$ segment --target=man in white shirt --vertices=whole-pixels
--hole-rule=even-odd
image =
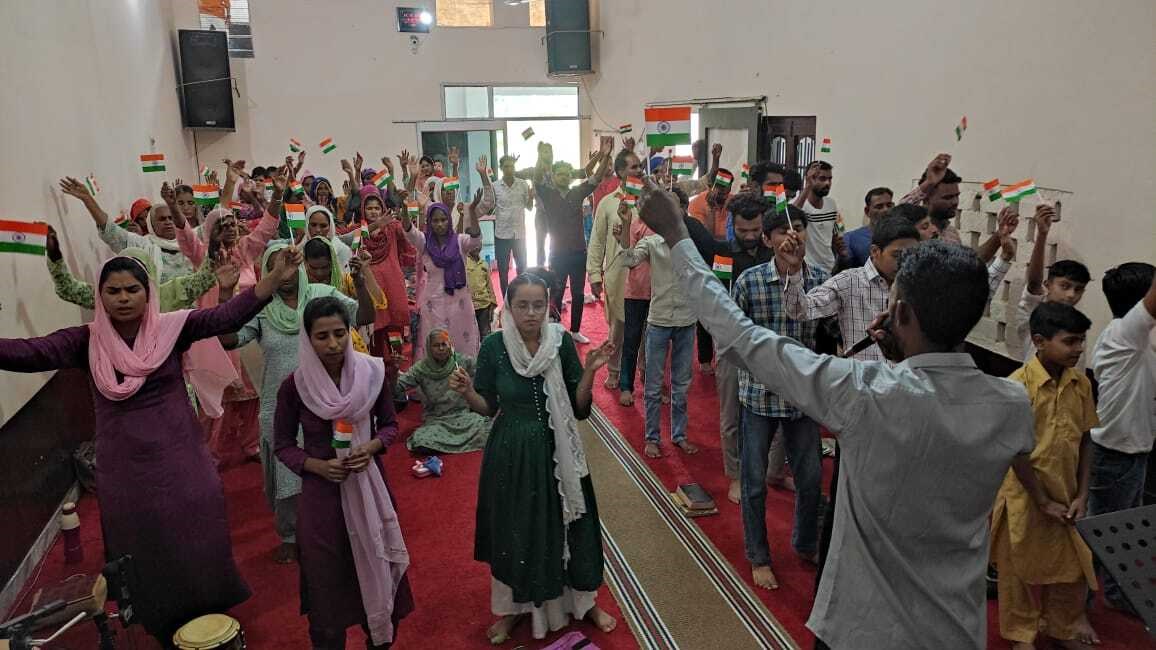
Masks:
[[[515,159],[507,154],[500,159],[501,178],[493,186],[496,202],[495,215],[495,253],[500,287],[504,302],[508,281],[509,257],[513,254],[517,274],[521,274],[526,267],[525,228],[525,210],[533,208],[533,195],[529,181],[515,177]]]
[[[1151,264],[1131,262],[1105,272],[1102,287],[1114,317],[1098,338],[1092,354],[1091,365],[1099,384],[1099,402],[1096,406],[1101,426],[1092,429],[1093,454],[1088,507],[1090,516],[1142,506],[1146,468],[1156,432],[1156,352],[1152,347],[1150,336],[1156,325],[1156,270]],[[1102,572],[1105,600],[1110,607],[1135,614],[1123,591],[1107,572]]]
[[[1034,499],[1047,499],[1030,466],[1033,443],[1033,413],[1022,385],[984,374],[961,349],[966,336],[982,315],[989,296],[988,271],[972,250],[935,241],[919,243],[904,253],[892,290],[885,329],[881,313],[870,327],[871,334],[895,365],[820,355],[746,318],[705,265],[689,238],[673,196],[655,190],[643,205],[642,218],[671,248],[675,273],[689,301],[725,355],[743,365],[759,381],[817,421],[841,433],[844,466],[839,486],[845,495],[836,506],[830,568],[824,573],[808,627],[830,648],[886,648],[893,650],[924,648],[985,648],[987,639],[985,582],[988,548],[988,516],[1000,485],[1011,466]]]
[[[811,264],[829,274],[833,271],[836,261],[835,245],[836,225],[838,218],[838,209],[834,200],[828,196],[831,188],[833,168],[828,162],[817,160],[808,165],[803,189],[792,203],[806,213],[808,222],[808,233],[806,241],[806,256]]]

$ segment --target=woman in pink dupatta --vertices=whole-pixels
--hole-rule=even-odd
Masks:
[[[347,627],[361,625],[369,638],[367,648],[388,648],[395,638],[397,623],[414,608],[406,572],[410,560],[378,457],[398,433],[392,394],[382,359],[355,352],[349,342],[349,317],[341,302],[331,297],[313,299],[304,309],[299,341],[299,367],[281,385],[274,422],[275,454],[292,471],[302,476],[302,491],[298,498],[297,538],[301,576],[301,611],[309,617],[309,636],[314,648],[344,649]],[[304,446],[297,444],[300,430]]]
[[[238,268],[240,275],[235,291],[240,292],[255,285],[258,280],[255,268],[269,240],[276,236],[282,196],[287,182],[282,174],[277,174],[274,179],[276,190],[260,221],[249,234],[242,236],[236,218],[231,210],[218,207],[207,215],[199,234],[185,222],[177,231],[177,240],[183,253],[196,267],[208,256],[230,262]],[[200,416],[207,444],[220,468],[238,464],[258,453],[259,430],[257,416],[259,406],[258,395],[237,350],[229,351],[229,357],[240,379],[225,392],[222,417]],[[205,308],[217,305],[223,297],[220,292],[211,290],[202,296],[198,306]]]
[[[388,308],[376,312],[371,350],[374,356],[388,357],[388,336],[392,333],[401,334],[409,324],[409,303],[402,266],[402,259],[415,254],[412,246],[403,233],[401,224],[394,215],[386,211],[384,201],[378,189],[372,185],[365,185],[360,190],[360,207],[362,221],[367,224],[371,234],[361,242],[371,256],[370,267],[378,285],[385,292]]]

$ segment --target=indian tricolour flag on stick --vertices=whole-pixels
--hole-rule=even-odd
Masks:
[[[726,280],[732,279],[733,271],[733,258],[715,255],[713,262],[712,269],[714,273],[719,279]]]
[[[450,177],[448,176],[443,179],[442,184],[442,191],[455,191],[459,189],[460,185],[458,177]]]
[[[165,158],[164,154],[152,153],[139,155],[143,172],[149,173],[154,172],[162,172],[166,170],[165,163]]]
[[[127,230],[132,222],[131,218],[129,216],[126,212],[122,210],[114,220],[114,224],[119,227]]]
[[[388,336],[389,346],[395,350],[400,350],[403,346],[403,340],[401,334],[396,332],[390,332]]]
[[[302,185],[298,181],[294,180],[289,180],[289,189],[295,194],[300,195],[304,193],[304,189]]]
[[[690,132],[691,107],[687,106],[672,107],[650,108],[645,109],[647,143],[648,147],[664,147],[691,143]]]
[[[327,154],[335,150],[336,146],[333,142],[332,138],[326,138],[320,142],[319,147],[323,154]]]
[[[621,200],[624,203],[630,208],[635,208],[639,197],[632,194],[623,194]]]
[[[355,232],[353,242],[352,240],[351,249],[355,252],[359,250],[362,244],[363,240],[370,238],[370,233],[367,225],[363,223],[359,230]]]
[[[718,171],[715,176],[714,184],[721,187],[730,188],[733,183],[733,175],[724,171]]]
[[[993,202],[1000,200],[1002,197],[1002,193],[1000,189],[1000,183],[997,177],[983,184],[983,188],[986,193],[989,200]]]
[[[963,135],[966,130],[968,125],[966,116],[962,116],[960,123],[955,127],[955,134],[957,138],[957,142],[961,140]]]
[[[290,151],[296,153],[302,151],[303,148],[301,143],[297,140],[293,138],[290,138],[289,143],[289,147]]]
[[[642,179],[635,177],[628,177],[624,183],[623,186],[624,191],[629,195],[637,196],[641,196],[643,189],[643,183]]]
[[[218,185],[204,184],[192,186],[194,199],[197,204],[203,206],[210,206],[215,205],[219,202],[220,192]]]
[[[46,250],[46,243],[48,232],[48,225],[43,223],[33,223],[9,220],[0,220],[0,252],[21,253],[35,255],[44,255]]]
[[[750,167],[749,163],[742,163],[740,171],[740,175],[742,179],[746,180],[750,180]]]
[[[199,172],[199,177],[202,183],[207,182],[209,171],[209,167],[206,165],[201,165]]]
[[[535,133],[532,127],[527,127],[521,134],[524,140],[528,140],[533,137]]]
[[[353,432],[353,425],[348,420],[340,419],[334,423],[334,429],[332,441],[332,447],[339,449],[347,449],[351,447]]]
[[[85,184],[90,194],[94,196],[100,193],[101,189],[99,184],[96,180],[94,175],[91,174],[85,178]]]
[[[825,137],[821,140],[820,153],[831,153],[831,138]]]
[[[776,184],[774,188],[775,204],[776,212],[781,213],[786,213],[788,206],[788,199],[786,189],[783,184]]]
[[[695,160],[693,156],[672,156],[671,173],[674,175],[689,176],[693,174],[695,164]]]
[[[1009,186],[1002,191],[1002,198],[1009,203],[1016,203],[1026,196],[1037,193],[1037,189],[1033,179],[1027,179]]]
[[[632,129],[632,124],[627,123],[619,126],[618,130],[620,134],[625,135],[631,133]]]
[[[307,221],[305,215],[305,206],[302,204],[284,204],[287,223],[292,230],[305,230],[307,226]]]
[[[386,189],[393,183],[393,176],[387,173],[387,171],[383,169],[375,174],[371,179],[373,184],[380,189]]]
[[[411,219],[415,219],[419,217],[419,207],[417,201],[407,201],[405,202],[407,217],[408,215]]]

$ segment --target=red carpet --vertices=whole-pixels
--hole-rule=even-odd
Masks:
[[[688,398],[688,438],[702,450],[696,455],[687,455],[671,445],[669,439],[669,407],[664,407],[662,435],[665,458],[651,460],[643,455],[645,407],[640,379],[635,380],[635,404],[631,407],[619,406],[618,391],[604,389],[605,371],[600,372],[595,384],[595,402],[621,432],[628,442],[669,489],[689,479],[698,482],[712,495],[718,505],[719,515],[693,519],[803,649],[812,647],[814,636],[804,627],[813,603],[815,568],[797,557],[790,544],[794,506],[793,493],[775,489],[767,490],[767,527],[775,573],[781,588],[773,592],[755,588],[750,578],[749,564],[744,555],[741,512],[726,497],[729,483],[724,473],[719,436],[718,400],[713,375],[704,375],[696,365]],[[1116,613],[1098,604],[1091,616],[1091,622],[1103,640],[1103,649],[1155,647],[1139,621]],[[607,332],[601,303],[585,305],[582,330],[591,340],[592,347],[606,340]],[[1009,648],[1009,644],[999,637],[996,603],[989,601],[989,648]],[[832,459],[823,459],[824,493],[830,480]],[[569,315],[563,314],[562,322],[569,324]]]
[[[411,558],[409,573],[417,610],[401,622],[394,648],[489,648],[485,632],[494,619],[489,610],[489,568],[473,560],[474,513],[481,452],[457,456],[442,456],[445,466],[443,478],[416,479],[408,472],[414,461],[404,446],[405,432],[385,456],[386,475],[397,504]],[[260,465],[252,462],[223,472],[235,557],[254,595],[230,613],[242,623],[250,649],[308,648],[307,621],[299,612],[298,571],[296,565],[277,565],[271,558],[277,543],[271,513],[262,494]],[[86,559],[82,565],[63,565],[63,547],[59,538],[38,570],[38,576],[27,592],[80,572],[98,572],[104,561],[97,500],[89,494],[79,503]],[[606,650],[639,647],[606,587],[602,587],[597,603],[620,621],[618,628],[607,636],[585,621],[571,625]],[[86,621],[50,647],[56,649],[89,650],[96,647],[94,626]],[[541,648],[554,640],[561,632],[541,641],[532,640],[529,624],[521,624],[505,647]],[[136,626],[128,633],[116,624],[121,648],[156,648],[156,644]],[[401,414],[402,432],[412,431],[420,419],[420,405],[413,404]],[[348,648],[364,648],[364,637],[360,629],[350,629]],[[32,596],[28,592],[12,615],[27,612]]]

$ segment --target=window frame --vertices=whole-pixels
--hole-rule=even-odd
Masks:
[[[558,120],[581,119],[581,101],[582,89],[579,83],[575,82],[545,83],[523,82],[514,82],[510,83],[502,82],[483,83],[471,82],[442,82],[441,87],[441,122],[492,120],[515,121],[540,120]],[[494,117],[494,89],[498,87],[537,88],[551,88],[566,87],[575,89],[577,101],[575,113],[571,116],[534,116],[536,115]],[[487,88],[488,106],[488,114],[484,117],[451,118],[447,116],[446,105],[446,89],[451,87],[483,87]]]

